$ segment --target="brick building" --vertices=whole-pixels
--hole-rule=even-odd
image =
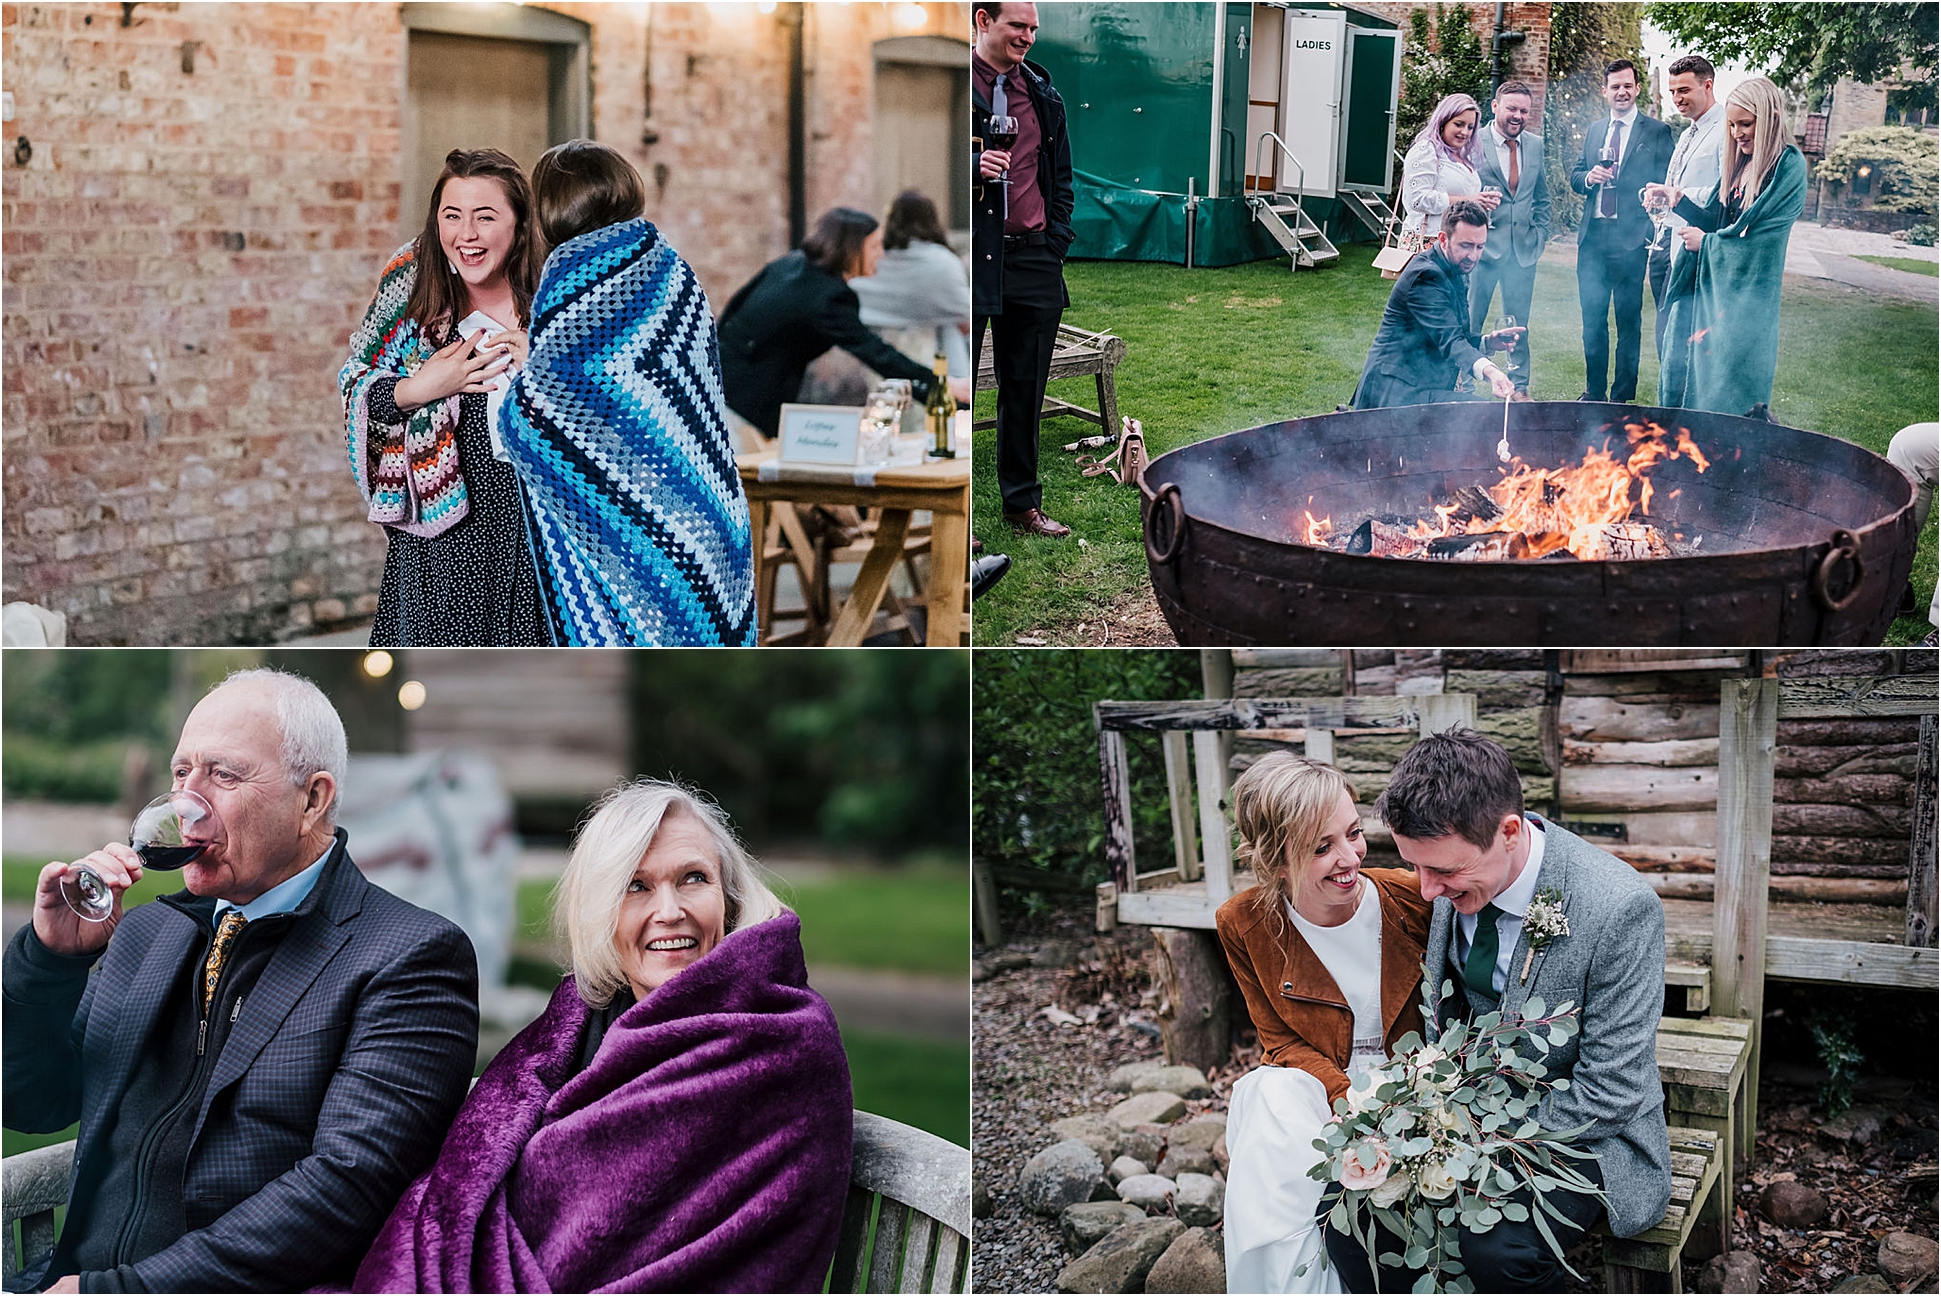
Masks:
[[[1503,80],[1522,80],[1532,87],[1534,120],[1541,123],[1548,72],[1552,5],[1548,3],[1513,2],[1502,5],[1502,21],[1505,32],[1524,32],[1524,40],[1507,45]],[[1424,10],[1430,15],[1432,24],[1439,5],[1433,0],[1356,0],[1356,7],[1395,22],[1407,32],[1412,10]],[[1488,54],[1496,33],[1497,6],[1489,3],[1468,3],[1467,8],[1471,26]],[[1398,140],[1398,147],[1407,147]]]
[[[495,144],[530,165],[550,143],[585,134],[626,151],[648,182],[648,214],[695,267],[717,310],[752,272],[790,247],[803,221],[838,203],[880,211],[900,187],[924,187],[960,228],[968,224],[967,166],[956,166],[968,112],[967,3],[844,4],[6,4],[0,11],[0,62],[8,152],[0,160],[0,230],[4,230],[4,595],[66,613],[71,643],[268,642],[357,620],[373,609],[384,552],[345,464],[336,374],[385,258],[419,229],[430,184],[447,148]]]

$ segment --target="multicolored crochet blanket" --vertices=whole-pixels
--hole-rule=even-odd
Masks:
[[[461,470],[457,436],[461,398],[455,395],[415,410],[398,423],[374,423],[369,410],[369,392],[378,379],[408,377],[434,350],[417,324],[404,315],[416,279],[416,240],[395,252],[385,268],[375,296],[351,342],[350,355],[338,378],[344,402],[348,452],[358,485],[369,505],[368,519],[422,537],[437,536],[467,516],[470,504]]]
[[[736,466],[721,384],[718,342],[711,311],[694,272],[647,220],[637,219],[587,233],[560,246],[549,256],[534,303],[528,362],[508,389],[497,430],[520,478],[559,641],[574,645],[752,645],[756,632],[749,511]]]

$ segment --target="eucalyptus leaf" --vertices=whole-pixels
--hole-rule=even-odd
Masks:
[[[1516,1222],[1525,1222],[1529,1219],[1530,1213],[1527,1207],[1518,1202],[1510,1201],[1504,1203],[1500,1208],[1507,1219]]]
[[[1549,1043],[1554,1046],[1561,1046],[1570,1038],[1571,1032],[1565,1029],[1561,1023],[1550,1027],[1547,1035]]]
[[[1434,1293],[1438,1290],[1437,1285],[1437,1273],[1430,1272],[1422,1275],[1411,1288],[1411,1293]],[[1410,1267],[1415,1267],[1412,1263]]]
[[[1523,1011],[1526,1018],[1541,1018],[1545,1016],[1546,1010],[1546,1004],[1541,997],[1533,994],[1525,1002]]]
[[[1338,1232],[1348,1235],[1351,1231],[1348,1206],[1345,1197],[1337,1200],[1329,1214],[1329,1224]]]

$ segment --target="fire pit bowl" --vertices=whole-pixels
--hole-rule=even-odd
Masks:
[[[1306,543],[1308,513],[1349,528],[1374,513],[1422,515],[1461,487],[1494,485],[1502,476],[1495,450],[1504,422],[1500,403],[1476,402],[1327,414],[1242,430],[1177,449],[1151,461],[1141,483],[1143,528],[1155,596],[1177,640],[1186,645],[1465,646],[1674,646],[1875,645],[1890,625],[1916,551],[1911,484],[1886,460],[1837,438],[1753,419],[1695,411],[1572,402],[1517,403],[1511,411],[1509,441],[1514,454],[1537,469],[1578,463],[1591,447],[1608,444],[1623,457],[1627,423],[1654,421],[1673,433],[1683,427],[1710,464],[1704,472],[1684,457],[1652,467],[1650,521],[1680,537],[1679,556],[1618,562],[1554,558],[1460,563],[1348,554]]]

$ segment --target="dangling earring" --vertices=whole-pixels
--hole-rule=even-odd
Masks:
[[[448,266],[452,274],[457,276],[459,273],[459,267],[453,262],[448,259]]]

